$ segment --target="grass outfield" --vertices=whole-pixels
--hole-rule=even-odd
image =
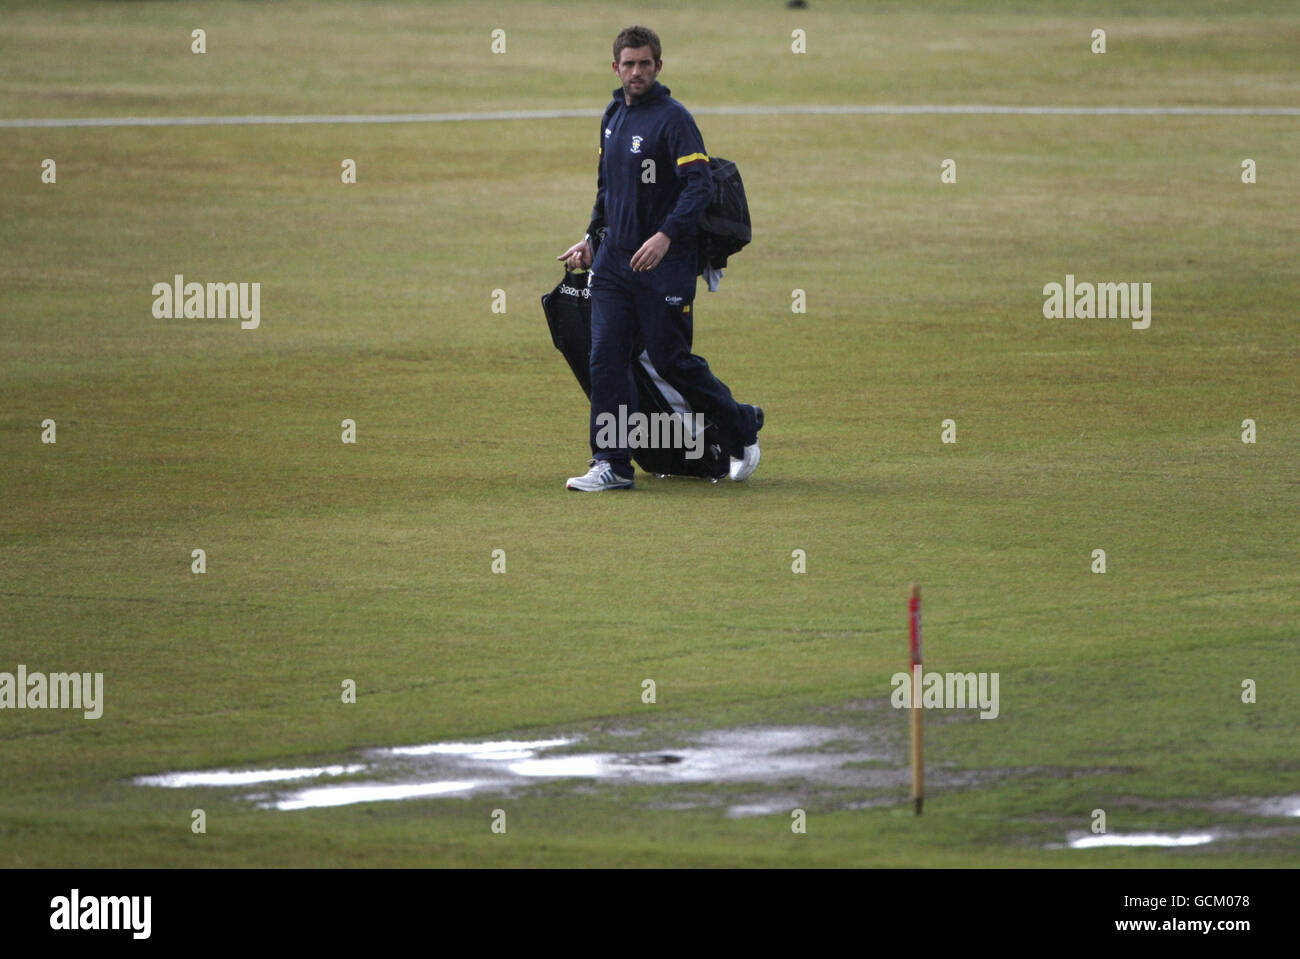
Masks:
[[[0,669],[103,671],[104,717],[55,710],[0,710],[0,866],[457,865],[1281,866],[1300,862],[1296,820],[1210,807],[1223,800],[1300,794],[1297,533],[1300,117],[699,116],[706,145],[743,170],[756,232],[716,293],[698,292],[696,348],[742,400],[764,406],[763,465],[745,485],[639,478],[632,494],[571,495],[561,486],[586,460],[586,405],[546,330],[537,299],[560,279],[555,256],[582,234],[593,194],[596,118],[614,81],[607,64],[613,34],[639,18],[665,39],[664,81],[687,106],[860,103],[1297,106],[1300,14],[1282,2],[1239,16],[1215,3],[1050,4],[973,14],[956,4],[878,6],[816,1],[808,12],[738,3],[701,26],[691,5],[610,12],[608,5],[287,3],[271,5],[5,4],[0,27],[0,118],[592,108],[592,119],[424,124],[0,130]],[[275,813],[220,789],[149,790],[131,777],[174,770],[300,764],[362,747],[637,727],[671,745],[694,731],[743,725],[844,724],[884,738],[903,765],[907,718],[882,706],[906,657],[906,585],[924,586],[927,669],[1000,674],[999,718],[932,716],[926,757],[939,777],[918,820],[905,791],[806,788],[807,835],[792,835],[789,812],[730,819],[726,804],[762,789],[721,783],[689,791],[700,802],[680,810],[681,786],[545,782],[526,792]],[[151,286],[178,273],[195,280],[261,282],[261,329],[230,320],[154,319]],[[1153,321],[1044,319],[1042,287],[1066,277],[1152,283]],[[1050,850],[1102,808],[1114,833],[1220,827],[1237,833],[1200,848]],[[194,26],[208,30],[208,54],[188,53]],[[793,28],[807,30],[808,55],[788,52]],[[1088,52],[1096,26],[1108,29],[1108,54]],[[357,160],[358,184],[339,183],[342,158]],[[939,183],[942,159],[956,159],[958,183]],[[57,184],[39,183],[44,157],[57,160]],[[339,442],[343,418],[357,421],[357,445]],[[497,807],[509,811],[506,836],[488,828]],[[488,52],[496,27],[507,30],[507,54]],[[208,572],[190,573],[193,548],[207,550]],[[1244,157],[1258,162],[1258,183],[1240,182]],[[507,574],[490,573],[492,550],[506,550]],[[807,291],[807,313],[791,313],[792,289]],[[791,550],[806,550],[807,573],[791,573]],[[40,443],[45,418],[57,421],[57,444]],[[656,680],[658,703],[641,703],[643,679]],[[190,832],[194,808],[206,810],[207,834]],[[1257,703],[1241,703],[1242,680],[1257,681]],[[939,442],[945,418],[956,420],[957,443]],[[1257,421],[1258,442],[1241,442],[1243,419]],[[978,786],[939,784],[992,771]]]

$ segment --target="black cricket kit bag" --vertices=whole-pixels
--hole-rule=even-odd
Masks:
[[[575,273],[566,270],[565,277],[552,292],[542,296],[541,302],[555,347],[561,352],[586,395],[590,397],[591,304],[586,271]],[[706,477],[715,482],[729,473],[729,456],[723,452],[717,427],[706,420],[702,446],[697,442],[690,445],[703,453],[697,458],[687,458],[688,449],[643,447],[632,450],[633,458],[642,470],[660,475]],[[683,426],[696,424],[695,414],[683,396],[658,373],[641,344],[636,344],[633,374],[638,394],[640,411],[650,423],[666,422],[665,416],[677,414],[683,417]]]

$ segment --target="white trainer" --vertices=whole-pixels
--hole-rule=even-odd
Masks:
[[[614,489],[631,489],[634,485],[634,479],[620,477],[613,469],[610,463],[605,460],[591,460],[589,472],[582,476],[569,478],[566,483],[566,489],[577,491],[598,491]]]
[[[759,464],[760,458],[760,449],[757,440],[755,443],[744,447],[742,458],[730,457],[730,479],[734,481],[742,481],[748,478],[755,470]]]

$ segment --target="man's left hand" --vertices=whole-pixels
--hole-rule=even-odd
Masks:
[[[671,242],[669,237],[664,232],[657,232],[645,242],[632,258],[630,264],[633,270],[639,272],[646,272],[655,269],[666,255]]]

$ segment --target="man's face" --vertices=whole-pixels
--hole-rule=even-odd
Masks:
[[[650,46],[637,48],[625,47],[620,51],[619,60],[614,63],[614,68],[620,79],[625,95],[632,99],[639,98],[649,91],[662,67],[662,60],[655,60]]]

